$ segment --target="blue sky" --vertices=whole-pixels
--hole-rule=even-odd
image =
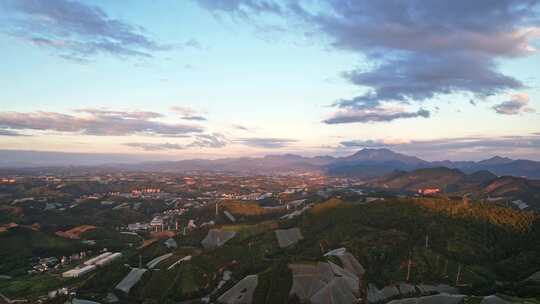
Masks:
[[[540,159],[540,72],[538,5],[537,1],[479,1],[477,7],[467,7],[467,1],[428,6],[413,0],[403,8],[393,0],[381,5],[340,0],[318,1],[227,0],[171,1],[135,1],[129,5],[122,1],[9,0],[0,4],[0,19],[5,26],[0,32],[0,85],[0,149],[139,154],[149,157],[181,158],[276,154],[290,152],[308,155],[343,154],[365,147],[385,147],[431,159],[479,159],[499,154],[517,158]]]

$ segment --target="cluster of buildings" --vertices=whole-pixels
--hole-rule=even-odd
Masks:
[[[29,271],[29,273],[46,272],[52,269],[59,268],[57,267],[61,264],[58,262],[60,262],[58,258],[54,257],[50,257],[46,258],[40,258],[37,262],[32,265],[32,270]]]
[[[16,183],[16,179],[14,178],[10,178],[2,177],[4,178],[0,178],[0,184],[14,184]]]
[[[255,192],[255,193],[246,194],[244,195],[240,195],[236,196],[232,195],[231,198],[235,199],[244,200],[261,200],[272,197],[274,193],[270,192],[264,193]]]
[[[127,229],[130,232],[143,232],[148,231],[152,228],[151,227],[149,223],[145,223],[135,222],[137,223],[128,224]]]
[[[151,231],[154,232],[158,232],[168,230],[179,230],[179,225],[177,220],[177,216],[181,216],[187,209],[173,209],[164,211],[160,214],[154,215],[151,221],[147,223],[141,223],[139,222],[128,224],[126,228],[130,232],[136,233],[139,232],[147,232]]]
[[[519,209],[522,210],[529,208],[529,205],[525,202],[521,200],[515,200],[511,202],[514,205]]]
[[[157,198],[161,197],[168,196],[168,194],[162,192],[160,188],[146,188],[142,189],[135,189],[131,191],[130,196],[132,198],[146,198],[144,197],[151,198]]]
[[[69,256],[63,256],[59,258],[55,257],[50,257],[40,258],[36,257],[31,259],[31,270],[28,270],[28,273],[31,274],[56,270],[63,266],[79,260],[83,259],[87,256],[87,252],[81,251],[80,253],[76,253]]]
[[[417,190],[418,194],[425,195],[430,195],[437,194],[441,192],[441,189],[437,188],[425,188],[423,189],[419,189]]]

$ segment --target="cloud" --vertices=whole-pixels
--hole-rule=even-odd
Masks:
[[[179,48],[191,48],[199,50],[203,50],[203,47],[199,41],[193,38],[190,39],[180,44]]]
[[[283,12],[281,6],[277,3],[273,1],[261,0],[198,0],[197,3],[202,7],[212,12],[224,12],[233,13],[245,16],[247,16],[252,13],[257,13],[268,12],[280,14]]]
[[[85,113],[93,115],[97,117],[113,118],[138,119],[150,119],[163,117],[163,114],[155,112],[147,111],[117,111],[106,109],[100,108],[102,109],[90,108],[85,108],[81,109],[76,109],[75,112]]]
[[[376,107],[378,108],[355,110],[357,109],[352,109],[342,110],[335,113],[329,118],[323,121],[324,123],[329,124],[357,123],[380,122],[387,122],[399,119],[420,117],[427,118],[431,116],[430,112],[424,109],[420,109],[415,112],[408,112],[401,109],[387,109]]]
[[[290,0],[274,1],[237,0],[233,1],[206,1],[198,0],[202,6],[212,11],[258,15],[262,13],[273,14],[295,24],[302,23],[301,30],[316,33],[335,48],[352,52],[364,59],[367,64],[343,73],[346,80],[366,91],[354,98],[334,103],[336,107],[351,110],[376,109],[387,103],[416,104],[448,94],[462,94],[482,98],[525,87],[520,80],[501,72],[496,64],[499,59],[509,59],[531,55],[537,52],[530,42],[540,37],[540,20],[538,16],[539,0],[513,1],[475,1],[463,0],[449,1],[441,0],[381,1],[359,0],[294,1]],[[359,121],[387,121],[374,119],[359,119]],[[413,118],[419,115],[403,115],[402,118]]]
[[[279,138],[241,138],[234,141],[247,146],[261,148],[283,148],[288,146],[293,143],[297,142],[299,141],[295,139]]]
[[[198,134],[194,136],[194,140],[190,143],[186,144],[170,143],[142,143],[138,142],[126,143],[123,145],[131,147],[140,148],[147,151],[179,150],[183,150],[191,148],[220,148],[226,146],[229,141],[221,134],[217,133],[210,134]]]
[[[178,106],[174,106],[170,108],[171,111],[176,113],[180,115],[180,118],[184,120],[201,121],[207,121],[206,117],[202,116],[203,115],[198,114],[198,112],[191,108],[187,107]]]
[[[507,155],[514,154],[518,156],[521,155],[538,158],[538,152],[540,149],[540,133],[534,133],[530,135],[516,136],[503,136],[485,137],[477,136],[454,138],[446,138],[427,140],[385,139],[359,140],[346,140],[340,142],[341,147],[348,149],[369,148],[388,148],[396,150],[400,152],[436,159],[457,157],[466,159],[469,157],[486,158],[486,155],[491,155],[498,154]]]
[[[534,112],[535,110],[529,107],[528,108],[529,98],[528,94],[524,93],[520,93],[512,95],[510,100],[501,103],[494,106],[493,105],[493,109],[499,114],[508,115],[514,115],[526,112]]]
[[[172,150],[181,150],[185,149],[185,146],[179,144],[169,143],[143,143],[136,142],[132,143],[126,143],[123,145],[136,148],[140,148],[147,151],[153,151]]]
[[[480,96],[489,96],[510,89],[517,89],[523,86],[520,82],[508,76],[503,75],[494,70],[493,63],[487,56],[470,56],[466,54],[435,55],[419,54],[414,54],[387,61],[376,68],[368,71],[353,70],[345,73],[345,78],[354,84],[371,88],[370,92],[352,99],[357,103],[351,102],[346,104],[338,103],[341,107],[347,106],[352,107],[369,103],[387,101],[395,101],[403,103],[422,101],[431,99],[440,94],[447,94],[465,92],[471,92]]]
[[[239,130],[246,131],[250,131],[251,129],[245,126],[236,124],[233,124],[232,127]]]
[[[0,128],[5,128],[15,130],[27,130],[52,131],[73,133],[89,135],[108,136],[119,136],[139,134],[144,135],[171,136],[182,136],[193,133],[202,133],[202,128],[193,125],[181,124],[173,124],[161,122],[154,119],[161,117],[161,114],[152,112],[130,111],[113,111],[101,109],[81,109],[74,111],[81,115],[74,115],[61,113],[40,111],[36,112],[0,112]]]
[[[0,136],[17,137],[25,137],[30,135],[23,134],[12,130],[10,130],[4,129],[0,129]]]
[[[407,140],[391,139],[378,139],[376,140],[348,140],[340,142],[340,145],[347,148],[355,148],[360,147],[367,148],[371,148],[388,147],[403,144],[407,144],[411,142]]]
[[[3,31],[8,34],[25,40],[35,45],[57,51],[59,56],[71,60],[82,61],[99,54],[106,54],[118,56],[152,57],[153,52],[166,50],[170,48],[155,41],[147,35],[146,30],[142,27],[109,17],[101,8],[76,1],[68,0],[49,0],[45,1],[33,0],[6,0],[0,4],[5,9],[7,18],[3,25]]]
[[[446,138],[427,140],[406,140],[388,139],[366,140],[354,140],[342,141],[340,144],[345,147],[397,147],[406,148],[404,147],[421,149],[428,148],[444,149],[479,148],[506,148],[529,147],[540,147],[540,135],[536,134],[522,136],[474,137]]]
[[[202,121],[206,121],[207,119],[205,117],[197,115],[193,116],[188,116],[180,117],[185,120]]]
[[[227,145],[229,141],[225,136],[219,133],[214,133],[210,134],[199,134],[195,136],[195,140],[190,144],[189,143],[189,147],[210,148],[218,148],[223,147]]]

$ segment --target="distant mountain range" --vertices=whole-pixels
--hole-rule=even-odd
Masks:
[[[396,170],[407,171],[424,168],[429,168],[444,167],[452,169],[458,169],[466,173],[473,173],[479,171],[488,171],[499,176],[506,176],[504,175],[523,177],[535,179],[540,179],[540,162],[528,160],[514,160],[509,158],[497,156],[484,160],[476,162],[472,161],[448,161],[450,160],[429,162],[416,157],[409,156],[391,151],[387,149],[363,149],[348,157],[335,159],[337,160],[327,166],[327,173],[335,175],[378,176],[386,174]]]
[[[383,176],[396,171],[410,171],[418,169],[444,167],[451,169],[458,169],[464,173],[473,173],[479,171],[488,171],[499,176],[508,175],[536,179],[540,179],[540,162],[525,160],[514,160],[497,156],[486,160],[476,162],[470,161],[443,161],[429,162],[416,157],[397,153],[387,149],[369,149],[365,148],[349,156],[341,157],[324,156],[306,157],[290,154],[265,156],[261,158],[227,158],[215,160],[189,160],[166,162],[151,162],[135,165],[139,170],[160,171],[218,171],[264,173],[285,173],[307,171],[315,171],[335,176],[351,176],[363,178],[370,178]]]
[[[90,166],[103,165],[130,170],[157,171],[171,172],[204,171],[236,172],[269,174],[313,171],[335,176],[351,176],[363,178],[371,178],[383,176],[398,171],[411,171],[419,169],[444,167],[451,169],[458,169],[464,173],[473,173],[479,171],[488,171],[498,176],[507,176],[525,177],[531,179],[540,179],[540,162],[528,160],[518,160],[497,156],[481,161],[439,161],[431,162],[412,156],[397,153],[388,149],[371,149],[365,148],[349,156],[341,157],[323,156],[307,157],[291,154],[273,155],[257,158],[242,157],[238,158],[226,158],[214,160],[200,159],[173,161],[163,161],[143,162],[136,157],[121,157],[117,155],[110,156],[104,154],[98,157],[92,154],[61,153],[24,151],[18,154],[18,158],[13,158],[13,151],[0,150],[0,167],[23,167],[56,166],[68,165],[73,166]]]

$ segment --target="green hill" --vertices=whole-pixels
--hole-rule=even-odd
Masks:
[[[46,257],[53,256],[58,257],[64,255],[70,255],[77,252],[86,247],[79,241],[66,239],[40,231],[35,231],[31,229],[23,227],[17,227],[6,230],[6,232],[0,233],[0,273],[4,274],[8,274],[14,271],[19,272],[25,272],[24,269],[28,268],[30,257]]]
[[[255,303],[284,303],[288,297],[292,277],[286,266],[290,263],[323,261],[328,259],[322,255],[329,250],[344,247],[360,261],[366,269],[365,282],[381,287],[396,282],[405,281],[409,257],[412,262],[410,283],[454,284],[459,271],[461,292],[480,295],[499,291],[515,295],[540,296],[540,291],[516,284],[540,268],[540,223],[537,218],[527,213],[496,206],[474,202],[464,206],[461,201],[428,198],[416,199],[388,199],[367,204],[334,199],[318,204],[312,211],[290,220],[275,220],[256,225],[237,224],[224,226],[220,228],[237,231],[237,235],[223,246],[215,249],[203,249],[199,242],[207,230],[196,230],[186,236],[178,236],[178,243],[190,245],[172,250],[173,256],[160,264],[157,270],[147,272],[129,295],[124,295],[123,303],[159,303],[178,302],[196,299],[209,294],[214,299],[247,275],[259,273],[261,280],[255,293]],[[108,278],[108,272],[102,272],[81,289],[82,295],[103,301],[103,295],[112,291],[119,278]],[[281,249],[277,245],[274,229],[299,227],[305,238],[292,247]],[[145,262],[169,251],[160,244],[155,244],[140,252]],[[226,269],[232,272],[232,279],[213,294]],[[191,255],[192,259],[167,269],[185,255]],[[132,266],[137,266],[139,252],[128,260]],[[426,247],[426,235],[430,241]]]

